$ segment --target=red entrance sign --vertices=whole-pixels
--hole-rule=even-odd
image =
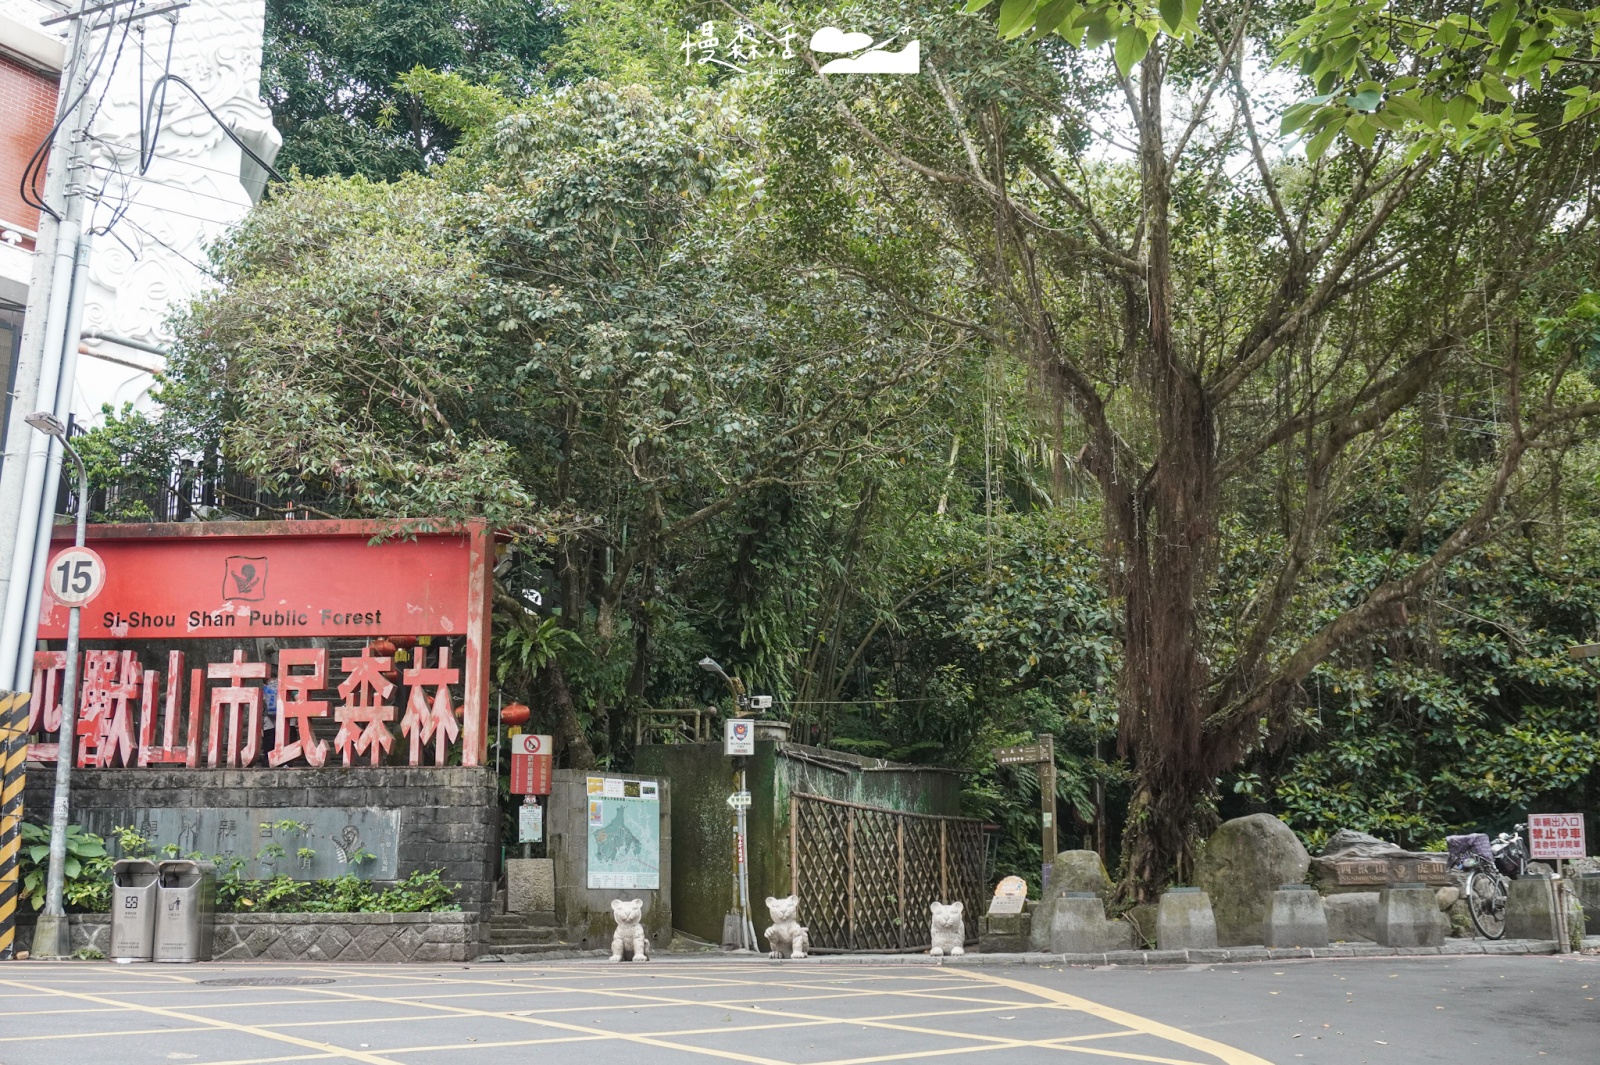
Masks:
[[[401,671],[388,656],[336,657],[321,648],[286,648],[279,652],[276,721],[265,722],[267,667],[242,652],[191,676],[187,728],[182,727],[183,655],[173,653],[166,680],[166,721],[157,745],[158,674],[110,651],[85,653],[80,764],[199,763],[201,705],[210,708],[205,750],[209,764],[250,765],[265,731],[276,733],[266,756],[272,766],[303,759],[312,767],[324,764],[328,751],[310,732],[309,719],[328,716],[328,702],[310,699],[323,685],[335,685],[343,701],[330,708],[341,729],[333,747],[347,766],[357,757],[381,765],[394,746],[393,723],[409,741],[410,764],[422,764],[427,745],[440,766],[459,735],[462,765],[482,765],[487,749],[486,715],[493,536],[482,523],[444,529],[418,522],[295,521],[89,526],[88,539],[105,563],[106,583],[80,620],[83,640],[142,642],[193,638],[242,642],[253,637],[464,637],[463,662],[452,664],[448,647],[415,649],[413,666]],[[41,708],[29,731],[54,731],[65,655],[46,651],[35,656],[35,704]],[[47,590],[42,599],[38,639],[64,640],[70,610]],[[56,530],[51,561],[72,547],[73,529]],[[54,757],[54,745],[35,743],[30,756]],[[459,683],[462,705],[454,707],[450,689]],[[202,697],[204,680],[225,682]],[[133,754],[134,713],[138,712],[138,751]],[[397,705],[398,686],[409,688],[409,697]]]
[[[461,635],[471,628],[473,578],[485,562],[482,531],[413,534],[413,539],[392,538],[374,546],[369,541],[387,527],[382,522],[304,522],[90,526],[88,539],[105,563],[106,583],[91,607],[82,612],[80,637],[85,640],[289,636]],[[39,638],[64,640],[70,610],[47,590],[42,599]],[[59,528],[51,558],[71,549],[73,529]]]
[[[548,754],[533,754],[513,753],[511,757],[510,794],[533,795],[548,795],[551,790],[552,757]]]

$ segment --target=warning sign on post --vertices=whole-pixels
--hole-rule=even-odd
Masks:
[[[513,737],[510,779],[510,790],[511,794],[534,795],[547,795],[551,792],[552,749],[551,736],[539,734],[526,734]]]
[[[1581,858],[1586,856],[1584,816],[1580,814],[1530,814],[1528,822],[1530,857],[1534,859],[1556,859]]]

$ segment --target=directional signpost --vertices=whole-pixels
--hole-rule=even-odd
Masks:
[[[993,753],[998,765],[1034,764],[1038,766],[1041,807],[1042,863],[1041,880],[1042,890],[1048,888],[1049,876],[1057,849],[1057,834],[1055,822],[1055,791],[1054,736],[1046,734],[1030,744],[1009,746],[995,749]]]

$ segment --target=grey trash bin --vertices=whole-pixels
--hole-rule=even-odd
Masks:
[[[155,917],[159,887],[159,870],[154,862],[141,859],[121,859],[114,864],[112,873],[111,926],[110,957],[116,960],[151,961],[154,947]]]
[[[159,890],[157,905],[154,958],[155,962],[184,962],[207,961],[211,960],[214,926],[215,868],[211,863],[188,860],[168,860],[159,863]]]

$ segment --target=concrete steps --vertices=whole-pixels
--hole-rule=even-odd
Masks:
[[[562,941],[554,912],[541,911],[532,913],[494,913],[490,915],[489,946],[497,954],[534,953],[543,950],[567,949]]]

